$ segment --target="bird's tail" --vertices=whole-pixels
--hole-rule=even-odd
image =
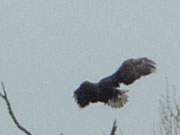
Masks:
[[[114,108],[121,108],[122,107],[127,103],[128,99],[128,95],[126,93],[129,91],[122,91],[118,92],[118,96],[116,93],[116,96],[112,97],[114,98],[109,99],[107,103],[106,104]]]

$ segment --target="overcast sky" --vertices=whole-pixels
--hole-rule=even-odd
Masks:
[[[180,1],[176,0],[71,0],[30,0],[0,0],[0,80],[4,81],[7,88],[7,92],[18,120],[35,135],[57,135],[62,132],[66,135],[101,135],[109,133],[114,119],[116,118],[119,126],[125,135],[152,135],[153,128],[158,121],[158,101],[160,97],[165,91],[166,84],[164,79],[168,77],[169,83],[179,88],[180,72]],[[121,109],[113,109],[100,103],[92,105],[84,109],[79,109],[72,96],[74,91],[82,81],[87,80],[94,82],[114,72],[124,60],[130,58],[145,57],[153,59],[157,64],[158,69],[156,73],[137,81],[129,87],[121,86],[130,90],[129,95],[129,101],[125,107]],[[15,126],[8,114],[5,104],[0,99],[0,135],[24,135]]]

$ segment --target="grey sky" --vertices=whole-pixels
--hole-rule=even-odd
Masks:
[[[9,97],[12,103],[15,112],[19,120],[30,130],[35,134],[44,134],[58,135],[61,131],[66,135],[83,134],[87,135],[109,133],[113,120],[117,118],[119,126],[125,135],[145,135],[152,135],[153,124],[157,122],[158,110],[158,100],[165,89],[165,77],[169,77],[169,82],[179,88],[180,72],[179,74],[180,64],[180,35],[180,1],[176,0],[138,0],[134,1],[126,0],[58,0],[51,1],[33,0],[29,1],[9,0],[0,0],[0,80],[4,81],[6,85]],[[83,80],[97,81],[103,77],[110,74],[116,70],[125,59],[133,57],[140,57],[146,56],[156,61],[158,65],[157,73],[140,80],[127,88],[131,90],[129,94],[129,101],[126,107],[118,110],[99,104],[93,105],[81,110],[75,103],[72,97],[74,91]],[[0,100],[0,134],[4,135],[21,134],[16,128],[9,117],[4,103]]]

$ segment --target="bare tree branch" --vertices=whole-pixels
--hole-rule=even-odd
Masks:
[[[31,133],[19,123],[15,116],[10,103],[9,99],[8,99],[6,91],[5,86],[3,82],[1,82],[1,84],[3,92],[0,92],[0,96],[5,102],[7,106],[8,112],[13,121],[17,127],[17,128],[23,132],[27,135],[32,135],[32,133]]]
[[[113,125],[110,135],[115,135],[115,133],[117,129],[116,121],[115,119]]]
[[[161,98],[159,103],[160,105],[159,111],[160,115],[159,131],[160,135],[179,135],[180,133],[180,105],[177,101],[176,88],[174,86],[171,88],[169,85],[168,80],[166,80],[166,95]],[[171,90],[172,88],[174,90]],[[173,96],[172,94],[173,91]]]

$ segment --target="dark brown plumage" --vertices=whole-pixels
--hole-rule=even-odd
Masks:
[[[117,89],[120,85],[120,83],[127,85],[131,84],[143,76],[149,75],[150,74],[154,72],[156,68],[155,66],[155,62],[147,58],[143,57],[144,58],[130,59],[124,61],[120,67],[116,72],[109,76],[104,78],[97,83],[93,83],[86,81],[82,83],[78,89],[74,92],[74,96],[77,102],[80,107],[84,107],[88,105],[89,103],[102,102],[116,108],[122,107],[127,101],[128,96],[126,91],[123,91],[119,89]]]

